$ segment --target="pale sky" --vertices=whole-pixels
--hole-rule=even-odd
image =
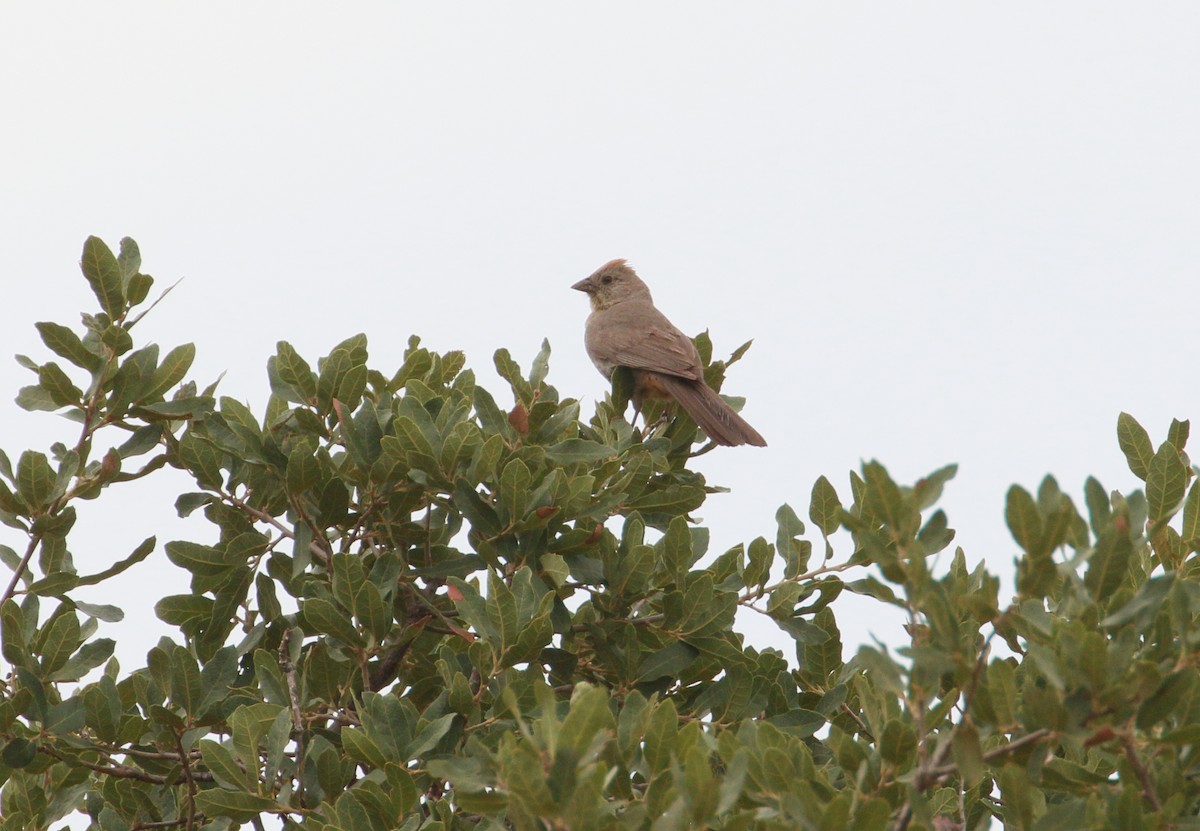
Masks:
[[[753,337],[756,344],[726,382],[770,447],[719,449],[696,462],[712,483],[732,488],[703,507],[715,551],[774,531],[774,510],[786,500],[805,518],[813,479],[825,473],[848,503],[847,470],[876,457],[905,483],[953,461],[961,467],[943,502],[969,558],[1010,579],[1016,549],[1003,524],[1004,491],[1015,481],[1033,490],[1047,471],[1078,501],[1089,472],[1110,489],[1135,487],[1114,438],[1117,413],[1128,409],[1161,441],[1171,418],[1197,416],[1195,335],[1200,253],[1200,5],[1193,3],[538,3],[207,3],[6,4],[0,12],[0,197],[5,325],[0,332],[0,394],[7,403],[32,377],[8,357],[19,352],[50,360],[32,325],[41,319],[72,323],[94,303],[77,267],[83,238],[134,236],[159,287],[187,278],[135,331],[164,347],[196,343],[195,377],[261,410],[268,394],[264,364],[283,338],[313,362],[349,334],[367,333],[374,367],[395,367],[412,332],[436,350],[463,349],[480,378],[503,400],[490,355],[505,345],[526,368],[544,337],[553,345],[550,381],[589,410],[607,388],[581,346],[586,299],[568,287],[610,258],[629,257],[668,316],[689,334],[709,328],[720,356]],[[126,622],[103,625],[129,670],[167,629],[148,607],[161,594],[187,591],[186,574],[167,563],[160,544],[178,538],[213,539],[206,525],[177,520],[171,505],[184,480],[166,473],[84,504],[71,546],[81,572],[98,571],[156,533],[160,550],[99,599],[125,606]],[[75,437],[73,423],[0,405],[0,445],[11,455]],[[871,634],[895,643],[895,620],[839,605],[847,653]],[[743,618],[753,642],[794,652],[789,639]],[[0,526],[0,542],[22,548],[17,532]]]

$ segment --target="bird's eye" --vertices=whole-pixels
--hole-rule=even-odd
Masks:
[[[610,275],[604,275],[601,279],[602,284],[607,285],[611,284],[613,281],[613,277]]]

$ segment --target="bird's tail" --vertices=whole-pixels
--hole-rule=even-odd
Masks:
[[[721,398],[719,394],[702,382],[693,381],[659,373],[658,379],[668,392],[717,445],[732,446],[747,444],[761,447],[766,445],[765,439]]]

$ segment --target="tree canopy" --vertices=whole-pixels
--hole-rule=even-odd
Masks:
[[[266,363],[270,390],[261,413],[189,378],[195,347],[138,345],[134,334],[153,287],[132,239],[113,250],[94,236],[83,245],[82,271],[99,304],[78,325],[36,324],[53,361],[17,357],[37,378],[16,397],[22,408],[62,413],[75,422],[70,441],[0,457],[0,519],[7,528],[0,554],[10,573],[0,606],[4,666],[0,686],[0,825],[42,829],[84,814],[94,830],[300,827],[318,829],[801,829],[841,831],[900,829],[1200,829],[1200,698],[1197,694],[1200,492],[1185,450],[1189,422],[1175,420],[1157,445],[1130,414],[1118,417],[1117,443],[1144,488],[1124,495],[1088,478],[1080,507],[1053,479],[1009,490],[1004,514],[1016,544],[1015,597],[1001,598],[999,578],[951,545],[955,534],[937,501],[956,469],[946,466],[911,484],[896,483],[882,464],[868,461],[839,488],[823,476],[813,485],[806,520],[785,503],[769,532],[723,552],[708,551],[709,532],[689,517],[715,489],[695,467],[696,425],[680,414],[645,436],[625,421],[621,377],[590,417],[549,383],[548,343],[525,370],[502,348],[494,365],[509,387],[500,397],[480,385],[461,352],[433,353],[412,337],[400,368],[372,367],[365,335],[350,336],[313,364],[284,341]],[[69,549],[77,505],[169,465],[189,473],[196,485],[174,501],[180,516],[200,511],[213,527],[210,540],[146,541],[99,572],[80,574]],[[76,600],[75,593],[163,554],[191,576],[191,593],[153,598],[164,636],[135,670],[120,665],[102,624],[122,618],[120,608]],[[901,610],[907,620],[905,645],[843,644],[835,614],[846,591]],[[750,644],[734,625],[739,613],[763,616],[795,641],[794,655]],[[714,388],[745,348],[721,362],[704,334],[696,341]]]

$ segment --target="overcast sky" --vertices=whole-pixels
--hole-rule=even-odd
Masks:
[[[1200,260],[1200,6],[1193,3],[576,3],[7,4],[0,12],[0,234],[4,244],[0,393],[7,402],[32,377],[7,357],[18,352],[49,360],[32,325],[41,319],[71,323],[94,304],[76,266],[85,236],[135,237],[160,287],[187,278],[138,328],[140,339],[197,345],[194,376],[261,410],[267,396],[265,362],[284,338],[312,361],[354,332],[368,334],[374,367],[395,367],[412,332],[438,350],[462,348],[481,379],[499,393],[490,355],[504,345],[527,367],[545,336],[554,346],[550,382],[589,405],[607,390],[581,346],[586,299],[568,287],[609,258],[629,257],[671,319],[689,334],[708,328],[721,355],[753,337],[756,344],[726,383],[771,446],[717,450],[696,462],[713,483],[731,487],[701,510],[717,551],[762,534],[773,540],[775,508],[786,500],[805,518],[812,481],[825,473],[849,502],[846,471],[876,457],[905,483],[951,461],[962,466],[943,503],[969,557],[1010,578],[1015,547],[1003,524],[1004,491],[1015,481],[1033,489],[1048,471],[1077,499],[1089,472],[1110,489],[1135,487],[1114,439],[1117,413],[1128,409],[1161,441],[1171,418],[1196,415],[1197,264]],[[188,583],[162,556],[161,542],[211,532],[175,518],[171,503],[187,483],[166,474],[84,505],[71,547],[81,571],[97,571],[156,533],[160,551],[120,583],[128,622],[104,630],[122,639],[122,661],[131,669],[165,629],[148,604]],[[11,455],[74,437],[73,424],[0,405],[0,445]],[[873,634],[894,641],[890,618],[841,613],[848,649]],[[742,629],[793,654],[791,645],[746,619]],[[21,548],[16,532],[0,527],[0,541]]]

